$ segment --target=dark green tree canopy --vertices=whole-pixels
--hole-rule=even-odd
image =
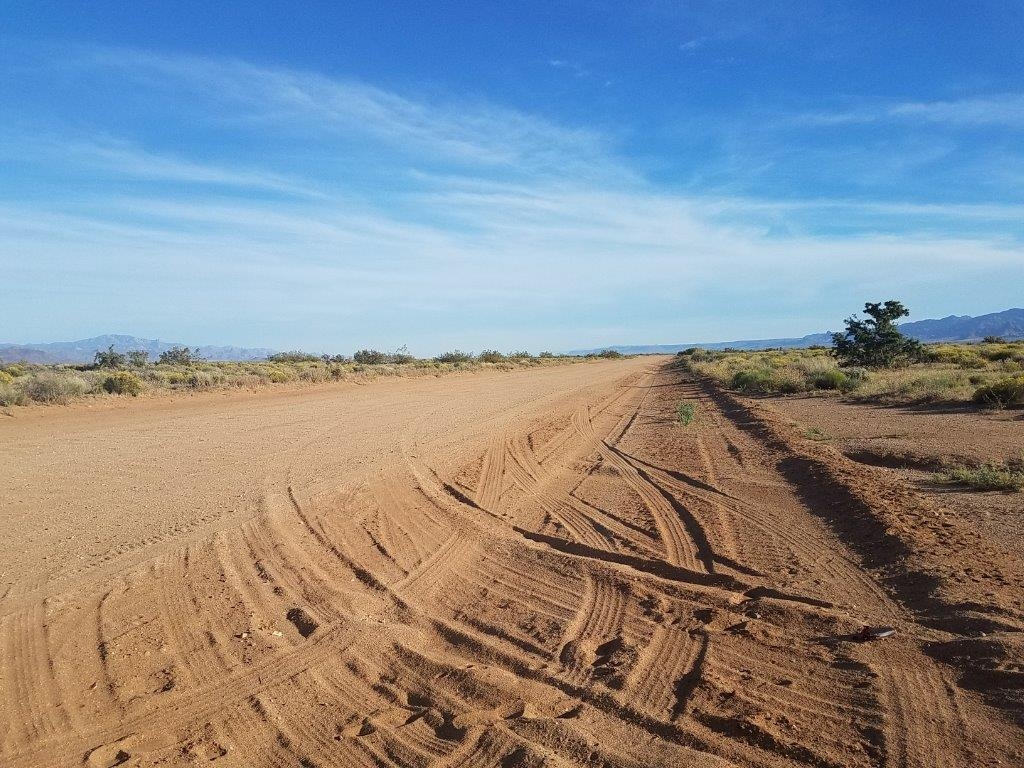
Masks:
[[[94,366],[101,368],[119,368],[125,366],[127,362],[127,357],[123,354],[115,351],[114,346],[110,345],[106,351],[96,351],[94,358]]]
[[[845,321],[847,331],[833,334],[833,353],[843,365],[854,365],[879,368],[886,367],[898,367],[908,365],[920,359],[922,350],[920,342],[903,335],[896,325],[896,320],[910,314],[900,301],[890,300],[883,303],[866,303],[864,309],[867,319],[861,319],[855,314]]]

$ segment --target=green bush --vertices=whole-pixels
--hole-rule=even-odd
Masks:
[[[953,467],[937,475],[936,479],[941,482],[968,486],[976,490],[989,491],[989,490],[1018,491],[1024,489],[1024,472],[1008,468],[987,464],[977,467]]]
[[[765,394],[773,391],[774,387],[771,370],[766,369],[746,369],[735,372],[730,383],[730,388],[746,393]]]
[[[477,357],[477,361],[488,363],[495,363],[504,361],[507,358],[504,354],[497,350],[490,350],[484,349]]]
[[[3,367],[3,370],[10,375],[15,378],[23,376],[28,372],[24,365],[15,363],[16,364],[9,364]]]
[[[1003,379],[987,385],[979,387],[972,397],[975,402],[988,407],[1002,408],[1024,403],[1024,376],[1017,376]]]
[[[113,394],[137,396],[141,393],[143,386],[142,380],[134,373],[127,371],[119,371],[107,376],[102,385],[103,389],[107,392]]]
[[[819,371],[811,377],[810,382],[814,389],[825,390],[838,390],[845,389],[848,383],[848,377],[843,371],[836,369]]]
[[[211,373],[204,371],[194,371],[186,375],[184,382],[186,386],[192,389],[204,389],[213,386],[215,382],[215,378]]]
[[[549,351],[543,351],[537,356],[540,358],[552,358],[556,356],[551,352]]]
[[[466,353],[459,350],[455,350],[441,354],[433,359],[437,362],[446,363],[458,363],[471,362],[474,358],[473,353]]]
[[[14,376],[4,370],[0,370],[0,386],[12,384],[14,380]]]
[[[321,360],[320,356],[298,350],[277,353],[267,356],[268,362],[283,363],[317,362]]]
[[[618,359],[624,357],[619,351],[612,349],[607,349],[600,352],[597,356],[601,358],[612,359]]]
[[[70,376],[50,371],[44,371],[37,373],[30,374],[22,384],[25,394],[32,400],[40,402],[65,404],[73,398],[82,396],[86,393],[88,388],[86,382],[75,376]]]
[[[7,383],[0,382],[0,406],[26,405],[28,399],[26,394],[20,387]]]
[[[356,363],[363,365],[378,365],[386,363],[388,357],[386,353],[377,350],[369,349],[365,349],[354,352],[353,359]]]

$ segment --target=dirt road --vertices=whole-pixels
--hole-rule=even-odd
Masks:
[[[1024,743],[1010,715],[958,684],[957,668],[924,651],[950,634],[919,622],[828,522],[838,513],[785,468],[742,410],[730,409],[663,361],[638,359],[523,371],[92,411],[60,410],[0,422],[0,522],[8,541],[0,554],[0,764],[14,766],[142,765],[299,766],[673,765],[955,766],[1016,763]],[[896,636],[863,643],[854,638],[865,624],[894,626]],[[683,398],[698,403],[695,424],[677,425],[674,409]]]

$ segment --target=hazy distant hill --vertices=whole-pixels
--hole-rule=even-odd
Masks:
[[[899,326],[904,333],[915,338],[928,342],[949,341],[976,341],[988,336],[1000,336],[1008,340],[1024,339],[1024,309],[1016,308],[975,317],[953,315],[940,319],[929,319],[905,323]],[[618,345],[587,350],[576,350],[569,354],[585,354],[610,348],[628,354],[673,353],[691,347],[697,346],[707,349],[731,348],[753,350],[777,347],[791,347],[796,348],[831,344],[831,332],[823,332],[796,338],[784,338],[714,342],[692,342],[662,345]]]
[[[0,343],[0,359],[7,361],[25,361],[35,363],[77,363],[92,362],[96,351],[108,349],[112,344],[116,351],[143,350],[149,352],[151,360],[155,360],[161,353],[174,346],[190,346],[150,339],[144,339],[126,335],[104,335],[76,341],[33,344],[10,344]],[[207,346],[198,347],[200,355],[209,360],[249,360],[265,358],[268,354],[273,354],[274,350],[263,348],[244,348],[229,346]]]

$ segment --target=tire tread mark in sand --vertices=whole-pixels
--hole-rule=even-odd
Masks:
[[[493,645],[491,641],[467,628],[453,626],[434,619],[433,624],[440,635],[450,644],[454,651],[468,650],[468,658],[478,662],[482,658],[517,675],[553,688],[578,699],[615,718],[628,720],[631,724],[654,736],[706,754],[716,754],[716,749],[712,742],[693,731],[683,728],[684,721],[673,723],[658,719],[620,699],[608,696],[604,691],[594,689],[588,685],[578,685],[563,677],[550,674],[543,669],[529,666],[524,660]]]
[[[609,443],[601,443],[602,455],[608,463],[614,466],[624,480],[637,494],[653,517],[658,528],[659,534],[666,548],[666,558],[671,564],[683,566],[695,571],[702,563],[697,546],[689,537],[674,508],[669,504],[661,493],[647,482],[634,467],[611,448]]]
[[[750,586],[726,574],[710,574],[700,571],[691,570],[665,561],[648,559],[622,553],[593,548],[579,543],[513,526],[514,530],[526,539],[547,545],[554,550],[570,556],[599,561],[606,564],[624,565],[639,571],[673,581],[715,587],[740,592],[747,590]]]
[[[627,606],[627,597],[621,585],[613,584],[606,579],[587,576],[583,602],[578,615],[565,633],[559,655],[560,660],[566,671],[569,680],[577,684],[583,684],[590,676],[592,657],[597,646],[614,638],[621,633]]]
[[[45,601],[3,617],[1,625],[3,641],[3,671],[9,690],[7,695],[10,719],[7,725],[7,738],[15,744],[22,745],[59,734],[71,727],[57,685],[49,648]]]
[[[404,578],[392,586],[393,591],[404,596],[406,600],[423,597],[432,589],[443,576],[445,569],[451,568],[471,554],[472,544],[456,531]]]
[[[675,683],[692,672],[699,656],[703,659],[702,648],[706,647],[707,639],[705,635],[700,642],[691,632],[684,630],[659,625],[655,625],[654,630],[633,672],[627,682],[627,690],[631,698],[641,708],[662,719],[673,715],[675,690]]]
[[[304,512],[295,497],[292,487],[288,486],[288,498],[295,512],[305,527],[319,544],[339,561],[348,567],[362,583],[376,591],[390,594],[390,590],[370,572],[340,550],[338,546],[328,539],[325,533],[317,528]]]
[[[508,451],[506,433],[498,430],[492,437],[484,457],[477,489],[475,495],[475,501],[482,507],[496,513],[500,513],[501,498],[505,475],[505,464]]]
[[[878,668],[886,709],[885,744],[886,766],[928,765],[937,768],[954,768],[968,763],[961,751],[966,739],[957,714],[956,703],[938,670],[934,667],[906,670],[899,659],[887,664],[883,658],[883,665]]]
[[[143,702],[134,714],[113,725],[98,725],[94,728],[84,728],[78,733],[61,732],[56,738],[46,739],[45,743],[34,744],[10,755],[11,761],[27,767],[52,764],[45,756],[55,749],[65,753],[84,753],[98,744],[113,742],[130,733],[146,732],[153,733],[198,727],[229,707],[246,700],[302,672],[332,654],[339,654],[352,643],[352,633],[345,624],[324,626],[304,644],[287,648],[260,662],[204,680],[187,694],[176,689],[160,699],[159,703]]]
[[[777,540],[785,543],[794,554],[802,555],[802,562],[818,565],[821,560],[821,549],[833,554],[825,563],[824,574],[831,579],[860,584],[864,588],[856,598],[858,603],[878,604],[889,617],[903,616],[901,612],[872,577],[861,570],[849,554],[837,550],[832,542],[819,537],[811,531],[805,531],[799,536],[790,533],[784,524],[774,523],[768,510],[737,497],[726,495],[715,489],[714,493],[705,494],[684,481],[680,481],[662,469],[648,463],[647,467],[652,477],[684,496],[689,496],[721,511],[721,515],[730,514],[742,520],[745,526],[756,528],[761,534],[758,538],[760,542]],[[742,573],[759,577],[764,574],[735,560],[718,555],[719,562]]]
[[[196,631],[199,625],[194,605],[185,592],[189,590],[188,570],[189,548],[175,553],[171,553],[156,563],[151,570],[161,621],[175,667],[182,670],[192,686],[199,685],[201,681],[215,679],[224,673],[225,666],[206,640]]]

